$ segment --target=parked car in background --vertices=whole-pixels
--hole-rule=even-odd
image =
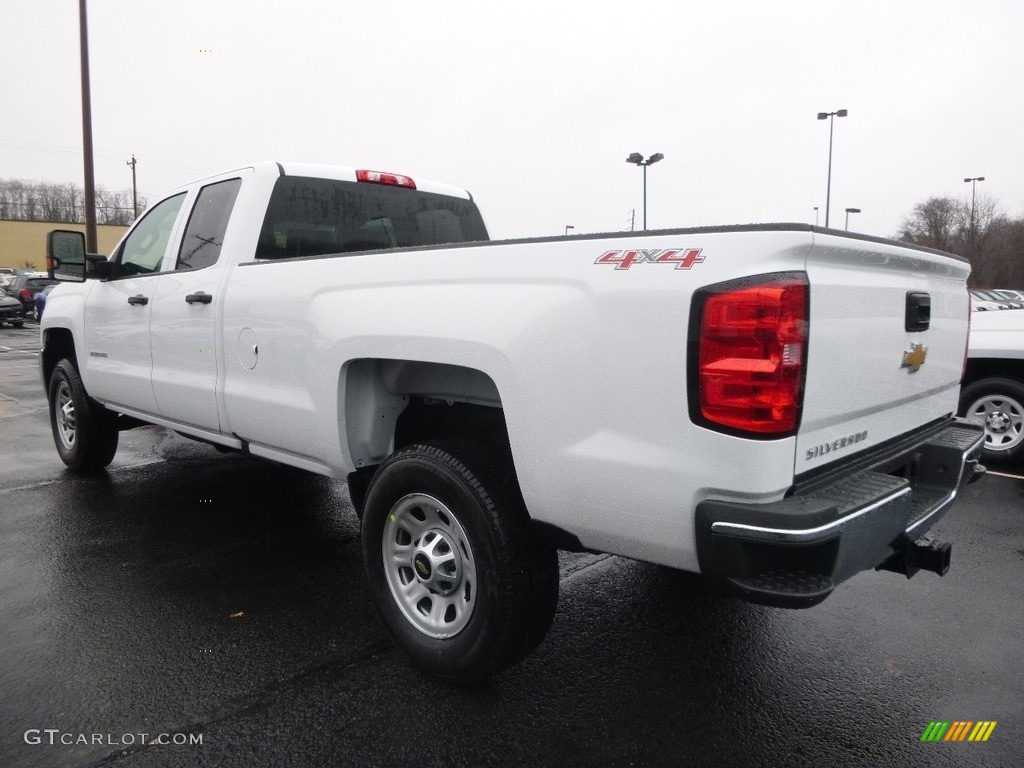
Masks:
[[[959,409],[961,415],[982,425],[985,429],[985,442],[982,459],[984,463],[1000,464],[1015,463],[1024,459],[1024,309],[1009,309],[977,314],[972,320],[969,341],[968,358],[962,385]]]
[[[1017,291],[1005,289],[969,289],[973,300],[980,302],[985,302],[986,304],[976,308],[985,310],[996,308],[1024,308],[1024,296]]]
[[[13,327],[20,327],[24,324],[25,312],[21,301],[16,298],[0,292],[0,325],[4,322],[10,323]]]
[[[46,286],[34,296],[34,305],[33,314],[36,321],[40,321],[44,311],[47,297],[54,286],[54,284]]]
[[[989,311],[1006,309],[1010,308],[1005,304],[987,300],[979,299],[973,293],[970,295],[971,307],[971,311],[976,312]]]
[[[1024,303],[1024,291],[1013,289],[996,289],[998,293],[1005,295],[1011,300]]]
[[[34,295],[47,286],[54,284],[58,281],[48,277],[45,273],[31,273],[23,275],[16,275],[13,279],[4,289],[7,293],[20,301],[26,314],[32,314],[34,310]]]

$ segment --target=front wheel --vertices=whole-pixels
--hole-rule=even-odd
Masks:
[[[86,471],[102,469],[111,463],[118,447],[118,432],[114,415],[89,398],[77,370],[71,361],[63,359],[56,365],[50,378],[49,391],[49,416],[55,445],[62,461],[73,471]]]
[[[397,646],[424,672],[453,683],[472,683],[481,681],[521,660],[537,646],[551,624],[557,602],[558,568],[556,551],[541,541],[532,529],[509,461],[495,458],[481,444],[454,441],[412,446],[396,452],[377,470],[367,492],[362,523],[361,542],[370,592],[385,627]]]
[[[985,441],[982,461],[994,463],[1011,463],[1024,458],[1024,385],[1015,380],[1001,377],[990,377],[973,382],[962,389],[960,400],[960,411],[963,416],[984,426],[985,430]]]

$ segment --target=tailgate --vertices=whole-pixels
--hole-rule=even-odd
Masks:
[[[893,244],[818,233],[806,263],[810,290],[810,317],[804,405],[798,437],[795,474],[799,475],[882,444],[956,411],[968,328],[969,302],[966,283],[970,265],[956,258]]]

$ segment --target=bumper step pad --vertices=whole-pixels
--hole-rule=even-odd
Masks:
[[[819,574],[803,571],[770,570],[750,577],[733,577],[728,579],[731,586],[752,601],[773,604],[783,603],[794,606],[802,604],[808,606],[814,605],[824,600],[833,590],[835,585],[830,577]]]

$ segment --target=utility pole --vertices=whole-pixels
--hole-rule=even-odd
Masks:
[[[125,163],[130,166],[132,170],[133,205],[133,218],[137,220],[138,216],[137,189],[136,176],[136,167],[137,161],[133,153],[131,160]]]
[[[86,10],[86,0],[79,0],[80,29],[81,77],[84,175],[84,194],[86,237],[86,252],[93,253],[98,251],[97,242],[95,188],[92,133],[87,21]]]

